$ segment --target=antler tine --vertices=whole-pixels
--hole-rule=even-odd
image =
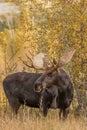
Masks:
[[[33,57],[34,57],[34,54],[29,50],[28,49],[29,54]]]
[[[54,57],[53,59],[53,64],[56,65],[57,63],[56,59]]]
[[[33,62],[31,58],[26,54],[25,54],[28,59],[32,64],[33,66]]]
[[[32,68],[32,65],[29,65],[25,62],[27,61],[24,61],[20,56],[19,58],[22,62],[22,63],[28,67]]]

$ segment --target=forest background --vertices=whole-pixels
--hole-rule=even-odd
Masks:
[[[40,52],[46,52],[50,59],[54,57],[55,57],[57,61],[58,59],[62,54],[63,52],[67,52],[71,49],[73,48],[76,50],[75,54],[70,62],[64,67],[67,72],[68,72],[73,83],[75,92],[74,99],[73,104],[72,102],[73,109],[77,108],[81,108],[80,110],[83,114],[86,118],[87,117],[86,112],[87,114],[87,0],[33,0],[4,0],[0,0],[0,2],[8,2],[16,5],[19,6],[20,14],[19,16],[13,18],[13,22],[12,20],[9,26],[8,20],[3,22],[2,21],[2,17],[0,17],[0,71],[0,106],[1,106],[5,105],[7,101],[4,94],[2,87],[2,82],[5,76],[9,74],[10,73],[21,71],[35,72],[35,70],[30,68],[23,63],[22,59],[25,59],[27,65],[29,64],[29,60],[27,56],[31,57],[35,55]]]

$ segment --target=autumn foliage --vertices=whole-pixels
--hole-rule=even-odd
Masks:
[[[1,56],[0,63],[0,77],[1,87],[2,85],[2,81],[4,77],[10,73],[16,72],[19,71],[36,71],[34,70],[29,68],[24,64],[23,63],[21,59],[25,60],[28,65],[29,61],[27,55],[31,57],[38,53],[38,52],[42,52],[47,53],[47,54],[50,60],[54,57],[58,60],[60,56],[61,56],[63,52],[68,52],[73,47],[76,51],[72,59],[65,67],[71,78],[75,89],[75,97],[73,103],[73,110],[76,106],[80,105],[85,116],[85,111],[87,111],[87,0],[71,0],[73,1],[67,0],[31,0],[6,0],[6,2],[8,2],[16,4],[19,8],[21,13],[20,14],[13,22],[9,29],[9,27],[6,23],[5,21],[2,25],[2,23],[0,23],[0,58]],[[0,98],[0,102],[5,99],[4,98],[4,94],[1,94]]]

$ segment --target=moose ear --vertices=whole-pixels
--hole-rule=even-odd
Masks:
[[[63,54],[61,58],[60,56],[59,63],[58,62],[59,66],[60,67],[61,67],[67,64],[72,58],[75,52],[75,49],[74,49],[70,50],[70,51]]]

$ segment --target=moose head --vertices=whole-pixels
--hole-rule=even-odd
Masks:
[[[70,80],[69,78],[67,79],[68,76],[67,76],[66,72],[62,69],[60,68],[62,67],[68,63],[72,58],[75,52],[75,50],[73,49],[69,51],[70,52],[65,53],[60,57],[58,63],[54,58],[52,63],[49,67],[47,63],[45,66],[46,66],[45,69],[45,70],[40,77],[36,80],[35,84],[35,88],[34,86],[36,92],[40,92],[43,88],[48,88],[53,85],[57,85],[58,86],[60,91],[62,91],[67,88],[65,87],[69,84]]]

